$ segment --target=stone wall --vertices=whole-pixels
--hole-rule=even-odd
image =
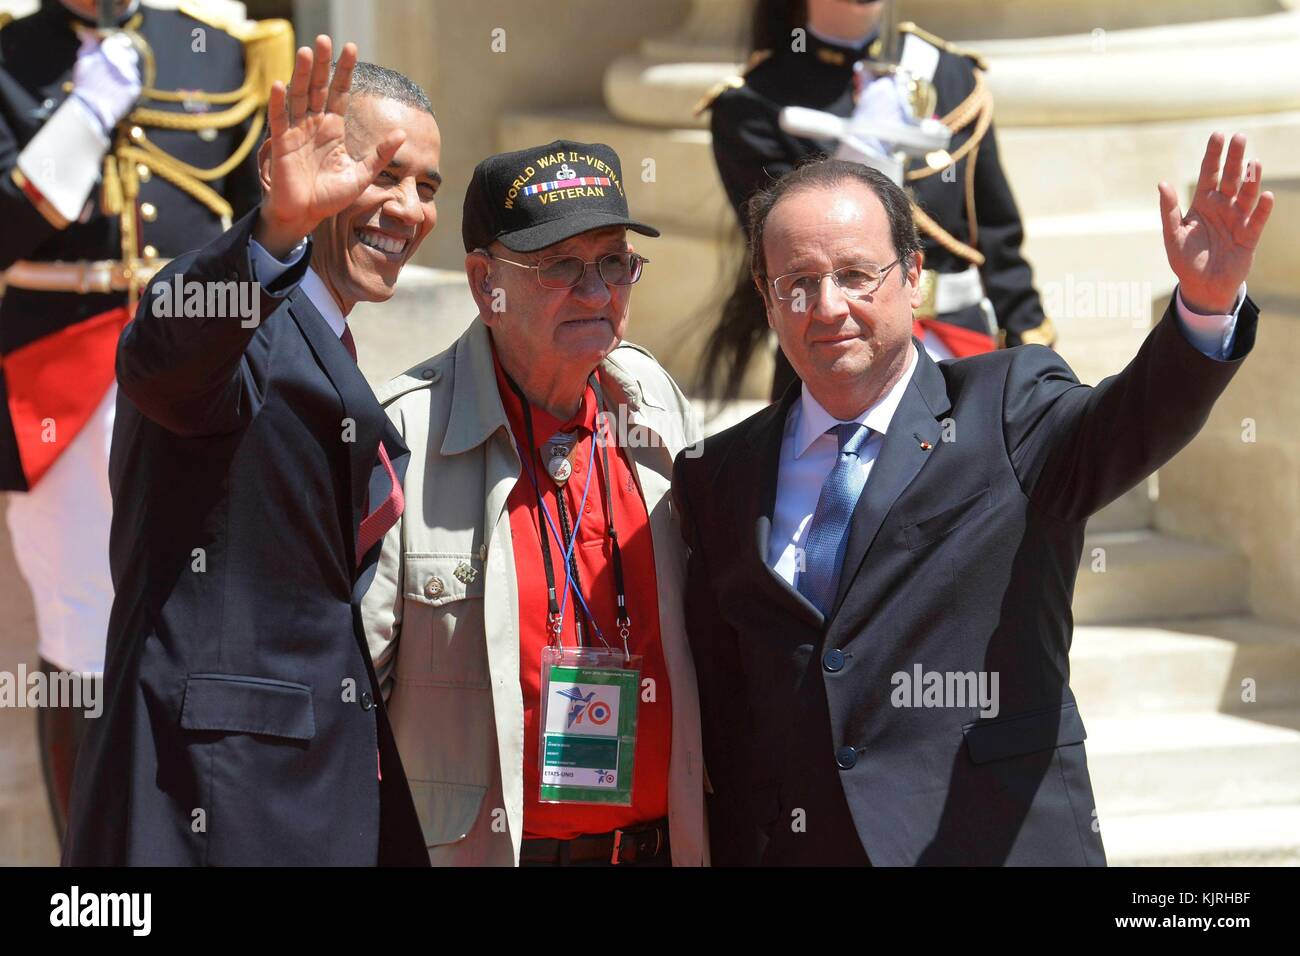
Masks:
[[[1266,187],[1274,191],[1278,200],[1250,282],[1250,293],[1262,310],[1255,349],[1217,404],[1200,435],[1159,473],[1159,497],[1156,509],[1156,527],[1172,533],[1232,547],[1250,557],[1249,593],[1251,610],[1265,618],[1300,625],[1300,386],[1296,375],[1300,365],[1300,293],[1294,280],[1300,243],[1300,178],[1280,184],[1266,181]]]

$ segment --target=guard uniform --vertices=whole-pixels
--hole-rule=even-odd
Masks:
[[[925,298],[917,317],[932,317],[975,332],[994,335],[1007,346],[1029,343],[1052,344],[1056,335],[1033,286],[1030,266],[1021,255],[1022,221],[1000,165],[992,124],[992,101],[983,74],[982,59],[908,23],[902,24],[904,64],[929,79],[934,95],[921,114],[941,119],[954,133],[946,154],[910,160],[903,181],[913,199],[925,257],[922,292]],[[756,53],[745,72],[722,83],[701,102],[699,111],[710,110],[714,156],[728,197],[744,227],[743,205],[755,191],[775,181],[807,157],[834,152],[835,143],[794,137],[780,129],[778,117],[784,106],[802,106],[847,118],[853,113],[856,98],[855,63],[879,55],[880,39],[870,39],[857,48],[826,42],[808,31],[803,53],[784,48]],[[734,293],[749,298],[756,325],[764,325],[762,302],[746,277]],[[783,357],[779,355],[778,384],[794,377]]]
[[[34,594],[44,666],[90,674],[102,671],[112,591],[107,557],[111,502],[106,471],[115,403],[114,366],[117,341],[141,288],[170,258],[207,243],[261,200],[255,152],[264,130],[266,101],[273,78],[288,79],[293,57],[292,29],[285,20],[223,25],[199,4],[166,11],[133,4],[119,17],[118,27],[135,35],[143,89],[139,102],[108,138],[72,97],[74,68],[85,31],[96,27],[55,0],[43,0],[38,12],[19,19],[0,15],[0,238],[0,490],[11,491],[7,511],[17,561]],[[61,828],[76,742],[75,727],[44,723],[46,717],[82,713],[44,711],[41,729],[56,820]]]

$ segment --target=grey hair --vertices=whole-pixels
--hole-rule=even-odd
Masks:
[[[354,67],[350,91],[350,98],[369,96],[389,99],[436,116],[429,98],[421,88],[405,75],[394,70],[364,61],[358,61]],[[332,82],[337,66],[337,60],[330,66],[330,81]],[[289,100],[286,96],[286,112],[289,107]]]
[[[405,75],[394,70],[359,60],[354,67],[351,88],[351,96],[375,96],[395,101],[435,116],[434,110],[428,97],[422,89]]]

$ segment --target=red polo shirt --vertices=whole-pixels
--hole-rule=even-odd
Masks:
[[[643,655],[641,681],[653,680],[654,702],[640,697],[634,765],[633,804],[627,807],[539,802],[541,652],[548,642],[546,577],[542,558],[537,495],[527,474],[521,473],[507,501],[517,575],[520,636],[520,674],[524,713],[524,836],[564,839],[605,832],[666,817],[668,806],[668,774],[671,745],[671,693],[661,648],[657,585],[649,517],[631,464],[615,433],[609,456],[615,527],[621,547],[630,630],[629,652]],[[563,490],[571,522],[577,524],[575,555],[584,598],[609,646],[622,649],[616,622],[616,595],[603,492],[603,459],[598,450],[590,478],[591,488],[582,507],[598,406],[594,390],[588,384],[578,414],[565,423],[536,406],[531,407],[534,439],[532,469],[557,533],[561,533],[556,497],[558,489],[546,470],[541,450],[555,432],[577,430],[578,442],[570,458],[574,469]],[[498,387],[521,457],[528,444],[522,405],[506,379],[493,349]],[[562,640],[564,647],[577,647],[575,620],[581,612],[571,592],[564,613]],[[546,544],[550,549],[559,603],[563,599],[564,556],[548,526]],[[589,625],[583,625],[587,645],[604,647]]]

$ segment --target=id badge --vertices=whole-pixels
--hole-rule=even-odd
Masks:
[[[642,655],[632,655],[628,661],[621,651],[604,648],[563,648],[548,646],[542,650],[540,770],[540,802],[631,806]]]

